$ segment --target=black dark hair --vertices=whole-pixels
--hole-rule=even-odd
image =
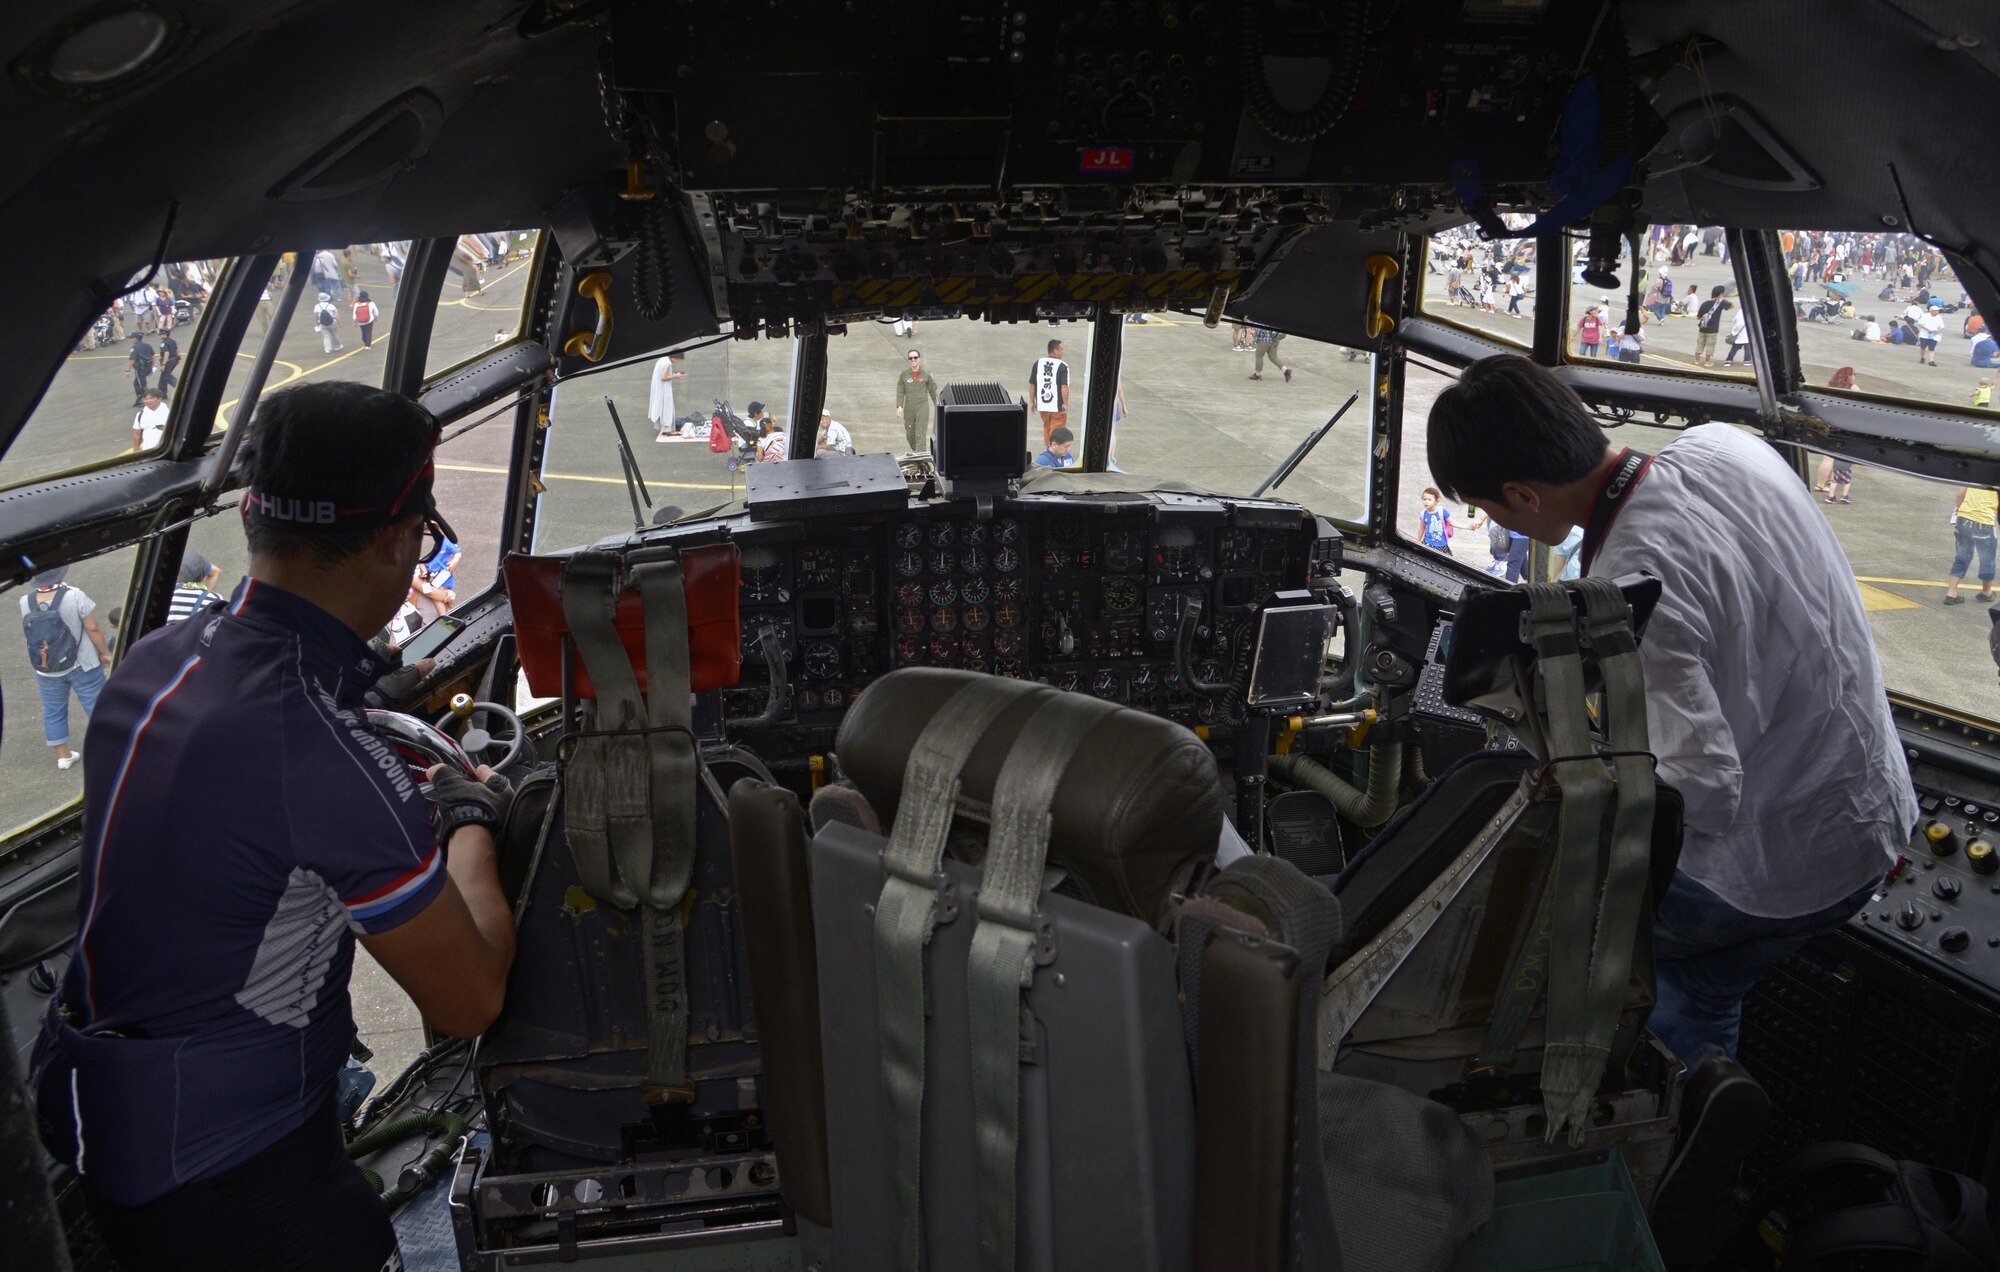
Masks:
[[[1047,345],[1047,354],[1053,355],[1064,345],[1061,339],[1050,339]]]
[[[252,490],[270,497],[331,501],[343,507],[383,506],[395,499],[422,466],[436,439],[436,421],[427,411],[401,395],[360,383],[334,381],[291,388],[269,395],[258,406],[245,442],[242,466]],[[252,553],[285,556],[304,554],[321,566],[333,566],[359,553],[387,531],[381,526],[357,531],[296,530],[253,520],[246,522],[246,536]]]
[[[1713,285],[1711,292],[1711,298],[1718,298],[1724,296],[1726,292],[1726,286],[1722,284]]]
[[[1495,499],[1508,481],[1536,481],[1559,485],[1583,479],[1603,460],[1607,444],[1603,433],[1574,392],[1547,369],[1521,355],[1498,355],[1476,362],[1462,373],[1456,384],[1440,393],[1430,412],[1428,424],[1428,459],[1438,486],[1452,498],[1480,502]]]
[[[1074,433],[1065,426],[1057,426],[1050,434],[1050,445],[1074,442]]]

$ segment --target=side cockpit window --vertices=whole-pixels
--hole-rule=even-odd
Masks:
[[[149,276],[134,277],[132,290],[116,299],[84,329],[33,412],[0,461],[0,487],[19,485],[133,453],[152,453],[163,447],[176,410],[186,366],[196,342],[207,334],[207,308],[227,259],[172,261]]]

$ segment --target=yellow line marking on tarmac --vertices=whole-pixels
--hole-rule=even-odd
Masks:
[[[624,486],[625,479],[594,475],[543,472],[540,476],[542,481],[574,481]],[[738,487],[732,485],[649,480],[644,483],[648,488],[714,490],[733,490]],[[506,475],[510,470],[504,467],[485,465],[439,463],[434,466],[439,470],[492,475]]]
[[[488,306],[472,304],[469,297],[462,296],[455,300],[438,302],[438,308],[456,307],[497,312],[519,312],[521,304],[518,300],[513,306]],[[489,280],[481,288],[479,294],[483,294],[515,274],[531,262],[532,257],[525,257],[494,278]]]
[[[1947,586],[1947,580],[1916,579],[1876,576],[1855,576],[1858,582],[1869,584],[1887,584],[1909,586],[1943,588]]]
[[[1926,608],[1920,603],[1900,596],[1868,583],[1857,581],[1865,611],[1871,613],[1907,609],[1919,609]]]

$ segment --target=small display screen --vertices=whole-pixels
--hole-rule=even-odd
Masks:
[[[420,659],[432,656],[448,642],[464,625],[463,621],[442,615],[423,628],[403,646],[401,657],[403,666],[413,665]]]
[[[1309,701],[1317,695],[1327,649],[1335,628],[1334,609],[1329,605],[1300,605],[1269,608],[1262,612],[1248,700],[1255,707],[1298,701]]]

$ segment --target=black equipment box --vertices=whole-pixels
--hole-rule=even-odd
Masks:
[[[954,493],[999,493],[1022,475],[1028,464],[1028,429],[1026,404],[1012,400],[1004,387],[994,382],[946,385],[939,396],[933,445],[939,476]]]
[[[746,502],[753,522],[825,516],[899,511],[908,504],[908,486],[894,457],[885,453],[848,455],[830,451],[808,459],[753,464],[746,473]]]

